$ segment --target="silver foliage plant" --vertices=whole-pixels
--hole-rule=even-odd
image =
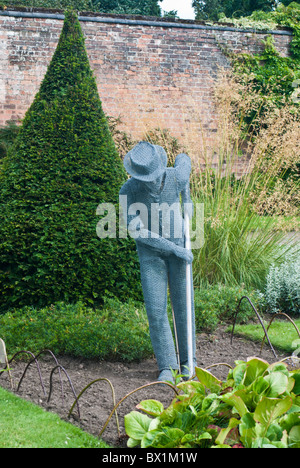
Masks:
[[[279,266],[271,266],[267,278],[265,294],[265,298],[271,313],[284,312],[288,314],[300,315],[300,257],[292,256]]]

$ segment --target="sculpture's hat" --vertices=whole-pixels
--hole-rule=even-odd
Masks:
[[[165,151],[162,147],[145,142],[140,142],[130,151],[126,155],[124,159],[124,164],[125,168],[130,175],[136,179],[146,182],[152,182],[164,173],[167,165],[167,156]]]

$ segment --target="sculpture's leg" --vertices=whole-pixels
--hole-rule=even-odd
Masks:
[[[167,314],[167,298],[168,274],[166,262],[164,258],[157,255],[150,257],[144,257],[140,255],[141,273],[141,278],[146,309],[149,323],[150,335],[154,351],[160,372],[167,370],[163,375],[171,377],[171,369],[178,369],[178,365],[176,357],[176,353],[171,329]],[[162,380],[168,380],[165,376]]]
[[[187,324],[186,284],[186,262],[171,254],[168,259],[169,267],[169,277],[170,285],[169,283],[170,292],[175,318],[178,340],[181,369],[181,373],[186,374],[187,372],[188,358],[188,347]],[[193,341],[192,345],[193,349],[194,365],[195,367],[196,363],[195,317],[194,306],[194,293],[192,287],[192,311],[193,333]],[[191,277],[191,284],[193,284],[193,280]]]

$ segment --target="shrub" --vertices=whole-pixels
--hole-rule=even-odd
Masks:
[[[256,308],[260,310],[264,307],[264,300],[263,296],[260,292],[253,290],[247,290],[243,287],[227,286],[221,284],[217,284],[201,288],[195,288],[195,312],[196,328],[198,332],[203,331],[211,331],[215,330],[221,321],[227,322],[233,319],[235,313],[239,302],[242,296],[248,296]],[[250,305],[245,300],[241,304],[237,318],[239,323],[244,323],[248,322],[250,318],[255,317],[255,313]]]
[[[5,127],[0,128],[0,164],[2,163],[2,159],[6,156],[9,149],[12,146],[15,139],[18,133],[19,128],[14,121],[9,121]]]
[[[10,357],[16,352],[24,349],[35,354],[44,349],[49,349],[58,355],[66,355],[94,359],[123,360],[128,361],[144,359],[153,354],[149,333],[147,317],[144,307],[130,300],[126,305],[113,298],[105,298],[103,308],[94,310],[86,306],[81,301],[74,304],[67,304],[62,302],[40,309],[27,306],[4,314],[0,317],[0,335],[5,341]]]
[[[96,215],[97,206],[104,201],[118,205],[119,189],[127,178],[125,171],[112,139],[97,90],[96,82],[90,67],[85,47],[83,34],[76,14],[68,11],[58,45],[39,91],[25,117],[14,146],[5,162],[0,178],[0,310],[5,311],[12,307],[31,305],[40,307],[59,301],[74,302],[81,300],[100,303],[105,292],[118,293],[119,298],[125,299],[129,296],[139,297],[141,293],[138,262],[135,244],[132,239],[99,239],[95,230],[100,217]]]
[[[300,314],[300,261],[298,257],[286,260],[281,266],[272,266],[267,276],[267,281],[265,293],[266,301],[268,308],[271,313],[283,312],[291,315]]]

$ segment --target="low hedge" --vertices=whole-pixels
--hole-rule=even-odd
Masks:
[[[19,350],[31,351],[35,354],[44,349],[50,349],[57,355],[68,355],[92,359],[133,361],[147,358],[153,355],[153,351],[149,334],[148,320],[144,304],[130,299],[126,304],[113,297],[105,297],[103,308],[95,309],[88,307],[81,302],[71,304],[59,302],[40,309],[28,306],[10,311],[0,316],[0,336],[5,342],[10,357]],[[197,331],[213,332],[221,321],[231,321],[239,300],[244,295],[248,295],[257,307],[261,304],[261,298],[257,292],[248,292],[243,289],[217,285],[201,290],[195,289],[195,304],[196,326]],[[246,322],[255,315],[249,304],[243,302],[238,318],[240,323]],[[169,305],[169,318],[172,322],[171,309]]]
[[[57,355],[68,355],[99,359],[132,361],[149,357],[153,353],[148,331],[148,323],[145,311],[141,306],[137,307],[133,301],[123,304],[116,299],[106,298],[103,308],[95,310],[85,306],[80,302],[73,304],[68,304],[60,302],[41,309],[37,309],[27,306],[21,309],[9,312],[0,317],[0,336],[5,342],[10,357],[18,351],[23,350],[31,351],[35,354],[45,348],[49,349]]]

